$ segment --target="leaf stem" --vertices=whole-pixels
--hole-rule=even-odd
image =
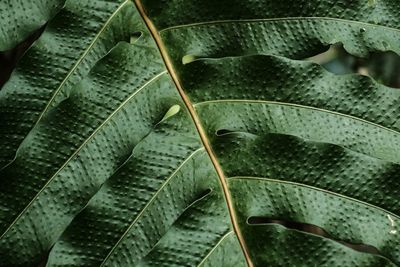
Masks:
[[[202,142],[209,156],[219,177],[229,212],[233,228],[235,232],[249,267],[253,267],[253,264],[251,260],[244,240],[237,221],[231,197],[224,173],[212,149],[205,132],[202,126],[199,118],[189,98],[184,91],[177,74],[170,59],[159,33],[149,17],[148,17],[140,0],[135,0],[136,6],[145,23],[153,37],[158,47],[166,67],[172,78],[193,120],[199,134]]]

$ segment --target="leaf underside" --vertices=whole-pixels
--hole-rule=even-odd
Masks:
[[[0,50],[10,49],[36,29],[47,23],[45,31],[25,54],[0,93],[0,266],[36,266],[48,255],[47,266],[281,266],[400,266],[400,241],[398,225],[400,210],[400,91],[383,85],[369,77],[358,74],[336,75],[305,59],[325,51],[331,44],[342,43],[347,52],[363,58],[374,52],[393,51],[400,55],[399,1],[263,0],[169,0],[145,0],[135,3],[130,0],[43,1],[5,1],[0,4],[0,17],[3,28],[0,32]],[[297,224],[315,226],[325,233],[290,227]]]

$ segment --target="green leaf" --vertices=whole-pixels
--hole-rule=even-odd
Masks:
[[[38,29],[54,16],[63,6],[66,0],[34,0],[30,1],[18,0],[6,0],[1,2],[0,3],[0,19],[1,23],[0,40],[0,51],[8,50],[12,48],[29,36],[32,32]]]
[[[69,96],[71,88],[83,78],[100,58],[104,57],[119,41],[129,41],[133,34],[141,31],[142,27],[135,17],[133,4],[129,1],[116,0],[110,1],[103,0],[99,1],[81,1],[69,0],[64,7],[47,26],[45,31],[24,56],[9,80],[0,92],[0,118],[2,122],[0,126],[0,146],[2,150],[0,157],[0,168],[10,163],[14,158],[21,143],[29,132],[43,117],[48,111]]]
[[[35,266],[48,254],[47,266],[373,266],[400,266],[399,222],[400,218],[400,92],[359,74],[339,75],[328,72],[320,65],[303,60],[326,50],[328,46],[340,42],[349,53],[356,56],[366,56],[372,52],[392,50],[400,55],[399,17],[396,12],[400,7],[396,1],[356,1],[348,2],[322,0],[304,1],[226,1],[196,0],[84,1],[70,0],[47,26],[44,33],[22,59],[10,80],[0,92],[1,138],[0,209],[0,266]]]

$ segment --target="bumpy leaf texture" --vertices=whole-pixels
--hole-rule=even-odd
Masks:
[[[336,75],[305,59],[325,51],[331,44],[342,43],[349,54],[365,58],[370,52],[391,51],[400,54],[400,2],[395,0],[286,0],[282,1],[262,0],[84,0],[37,1],[1,1],[0,6],[0,50],[9,49],[47,22],[44,32],[23,57],[9,80],[0,91],[0,266],[36,266],[46,258],[47,266],[344,266],[376,267],[400,265],[400,91],[358,74]]]

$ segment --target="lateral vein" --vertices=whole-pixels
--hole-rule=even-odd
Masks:
[[[234,231],[230,231],[224,235],[217,243],[209,252],[204,258],[197,266],[198,267],[202,266],[206,261],[212,254],[222,243],[226,238],[232,234],[234,234]]]
[[[129,232],[132,228],[142,216],[147,208],[151,205],[160,193],[176,174],[181,170],[184,165],[200,151],[205,150],[203,149],[205,148],[201,147],[188,156],[176,169],[164,182],[161,187],[160,187],[146,204],[140,212],[122,235],[109,252],[102,262],[100,266],[101,267],[103,266],[121,242]]]
[[[193,105],[196,107],[201,105],[224,103],[255,103],[266,104],[286,106],[290,106],[300,108],[313,110],[326,113],[334,114],[336,115],[345,117],[363,122],[383,129],[392,132],[396,134],[400,134],[400,132],[386,127],[376,123],[360,118],[355,116],[342,113],[325,109],[309,106],[298,104],[282,102],[274,101],[261,100],[233,99],[228,99],[224,100],[214,100],[199,102]]]
[[[44,190],[54,179],[83,148],[104,126],[112,117],[116,114],[135,96],[146,87],[153,82],[163,75],[167,73],[167,71],[163,71],[157,75],[147,82],[137,90],[123,102],[121,103],[119,107],[106,118],[93,132],[77,149],[67,160],[50,178],[46,183],[31,200],[19,214],[11,223],[9,226],[0,237],[1,240],[6,234],[12,227],[21,217],[32,204],[34,201]]]
[[[233,176],[226,179],[231,180],[254,180],[266,182],[270,182],[284,184],[294,185],[325,193],[328,194],[341,198],[347,199],[360,204],[379,210],[388,215],[390,215],[397,219],[400,219],[400,216],[393,213],[385,209],[367,202],[362,201],[345,195],[328,190],[301,183],[289,181],[275,179],[263,177],[245,176]]]
[[[93,47],[94,45],[100,37],[100,36],[111,22],[116,15],[120,12],[126,4],[130,2],[131,1],[127,0],[126,1],[122,3],[114,13],[113,13],[93,39],[90,44],[84,52],[78,59],[77,61],[72,68],[67,74],[55,91],[42,112],[40,114],[34,126],[37,125],[42,118],[48,110],[50,107],[55,98],[66,83],[73,73],[81,63]]]
[[[159,33],[163,32],[182,28],[195,27],[199,27],[209,25],[213,25],[233,23],[248,23],[267,22],[290,21],[294,21],[299,20],[297,21],[310,20],[328,20],[346,23],[363,25],[367,27],[373,27],[386,29],[392,31],[400,32],[400,29],[395,28],[387,26],[358,21],[351,20],[338,18],[328,17],[283,17],[281,18],[275,18],[253,19],[229,20],[221,20],[201,22],[181,25],[173,26],[162,29]]]

